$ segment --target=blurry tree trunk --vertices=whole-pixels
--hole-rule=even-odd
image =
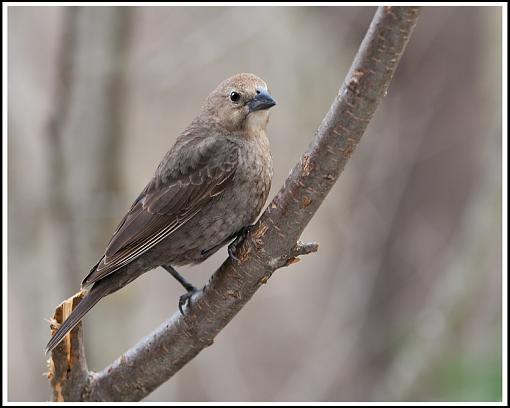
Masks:
[[[391,190],[373,188],[357,200],[360,219],[376,205],[382,219],[386,223],[385,228],[369,230],[369,236],[360,238],[377,257],[369,282],[366,307],[359,321],[364,323],[358,335],[357,369],[341,386],[357,399],[365,401],[370,394],[375,399],[394,400],[391,387],[382,390],[381,385],[387,383],[387,376],[402,347],[394,347],[397,342],[416,342],[416,333],[398,330],[404,321],[414,321],[423,310],[435,288],[445,284],[444,269],[436,266],[450,261],[447,249],[454,245],[449,239],[459,236],[453,232],[460,229],[466,207],[480,176],[480,153],[487,138],[479,137],[486,131],[474,115],[465,115],[470,111],[472,98],[479,94],[479,85],[471,79],[479,57],[480,35],[476,9],[470,7],[449,38],[445,38],[430,28],[399,69],[402,78],[419,77],[421,70],[432,72],[436,82],[431,92],[430,84],[420,84],[416,91],[421,96],[419,105],[415,102],[404,104],[396,114],[422,123],[412,137],[404,133],[392,135],[394,146],[398,146],[399,160],[393,160],[395,152],[390,149],[381,152],[373,162],[381,179],[392,180]],[[451,119],[456,117],[456,129],[450,133],[451,148],[464,151],[453,158],[436,150],[444,137],[445,114]],[[453,57],[462,62],[463,70],[447,76],[441,62]],[[412,250],[418,257],[429,252],[428,270],[419,270],[408,255]],[[420,236],[422,243],[419,248],[407,248],[401,239],[413,234]],[[331,385],[338,390],[337,381]],[[446,14],[443,18],[451,24]],[[405,301],[412,297],[413,302]]]
[[[343,85],[322,122],[311,145],[293,169],[283,186],[237,251],[238,263],[229,258],[214,274],[203,290],[193,296],[193,307],[183,316],[178,312],[100,373],[87,373],[80,323],[52,353],[53,366],[70,373],[69,378],[52,371],[52,377],[61,379],[53,384],[56,398],[64,400],[99,401],[139,401],[171,377],[202,350],[213,343],[215,337],[271,276],[275,270],[298,261],[298,256],[316,251],[318,244],[302,244],[297,240],[336,181],[360,140],[377,107],[385,95],[402,54],[416,23],[419,12],[419,7],[380,7],[377,12],[363,41]],[[60,306],[55,316],[57,321],[68,313],[63,310],[75,304],[74,298]]]
[[[50,211],[55,221],[62,272],[58,275],[66,281],[65,288],[71,293],[78,288],[80,277],[85,275],[89,267],[95,263],[98,251],[112,227],[109,216],[114,197],[119,196],[119,150],[121,146],[122,120],[125,97],[125,70],[130,28],[130,10],[126,7],[66,7],[64,13],[64,26],[57,70],[54,111],[48,126],[48,154],[50,170]],[[103,217],[101,222],[91,222]]]
[[[48,122],[47,133],[48,138],[47,149],[49,176],[49,212],[54,230],[54,238],[57,242],[58,269],[55,275],[61,278],[63,288],[70,291],[75,286],[74,271],[76,266],[74,238],[71,223],[72,218],[66,183],[66,173],[65,154],[63,146],[63,126],[68,115],[68,111],[70,95],[70,88],[72,81],[71,57],[73,52],[75,32],[74,28],[76,16],[76,8],[66,7],[64,13],[60,48],[58,53],[53,110]]]

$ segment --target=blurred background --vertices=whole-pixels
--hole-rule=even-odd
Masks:
[[[501,399],[502,244],[501,9],[497,7],[425,7],[388,93],[343,174],[301,238],[320,241],[320,252],[304,257],[300,263],[277,271],[210,346],[145,400],[150,401],[477,401]],[[78,290],[81,281],[103,252],[112,232],[177,136],[194,117],[206,95],[223,79],[238,72],[253,72],[265,80],[279,104],[271,112],[269,132],[275,168],[271,198],[305,150],[338,91],[374,13],[374,7],[127,7],[121,8],[9,7],[8,12],[8,183],[9,250],[8,291],[8,399],[14,401],[44,401],[50,398],[44,347],[49,337],[48,320],[58,303]],[[85,319],[86,349],[90,370],[102,369],[176,311],[182,288],[161,269],[156,269],[99,303]],[[200,266],[180,269],[194,284],[202,286],[227,255],[224,249]]]

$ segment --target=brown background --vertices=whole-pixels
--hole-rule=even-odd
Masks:
[[[388,94],[340,179],[304,233],[303,239],[320,241],[320,251],[289,268],[279,270],[207,349],[146,400],[150,401],[247,401],[498,400],[501,394],[501,8],[447,7],[424,9]],[[101,9],[74,10],[81,20],[63,7],[10,7],[8,11],[9,146],[8,399],[38,401],[50,399],[43,350],[49,335],[47,321],[57,303],[73,293],[102,252],[117,222],[148,180],[160,159],[197,111],[205,96],[223,79],[237,72],[252,72],[264,78],[279,104],[272,110],[269,131],[275,165],[272,196],[305,149],[338,90],[375,10],[371,7],[237,7],[141,7],[118,10]],[[90,368],[98,371],[175,312],[182,289],[160,268],[101,302],[85,320],[87,354]],[[192,282],[202,285],[227,254],[224,250],[201,266],[180,269]],[[73,54],[81,67],[71,79],[59,74],[59,63]],[[81,35],[69,46],[69,33],[75,28]],[[107,49],[107,38],[115,38],[111,50]]]

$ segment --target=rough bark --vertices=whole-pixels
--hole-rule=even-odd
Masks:
[[[172,376],[203,349],[213,343],[215,337],[248,301],[262,284],[266,283],[276,269],[295,263],[300,255],[316,251],[318,244],[301,244],[298,240],[302,232],[334,184],[357,145],[376,109],[385,94],[419,15],[419,7],[379,7],[343,85],[322,122],[311,145],[291,173],[280,190],[236,253],[239,262],[227,259],[213,275],[207,285],[192,298],[192,307],[185,310],[185,317],[178,312],[101,372],[79,378],[64,399],[71,400],[77,396],[83,401],[139,401]],[[54,352],[53,358],[66,358]],[[79,335],[79,330],[70,334]]]

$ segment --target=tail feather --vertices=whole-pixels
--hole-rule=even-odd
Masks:
[[[62,340],[68,332],[74,328],[82,319],[89,310],[102,298],[108,293],[108,285],[101,285],[95,284],[71,313],[67,319],[63,322],[46,346],[45,352],[47,353],[54,349]]]

